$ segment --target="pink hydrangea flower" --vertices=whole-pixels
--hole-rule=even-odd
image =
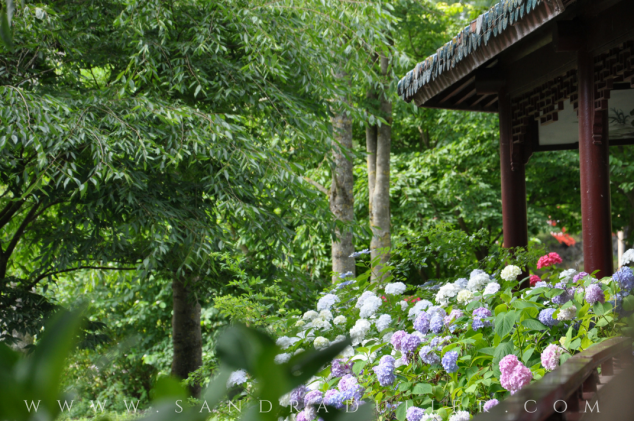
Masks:
[[[510,391],[512,395],[530,383],[532,376],[531,371],[518,360],[517,356],[512,354],[504,357],[499,363],[499,367],[501,372],[500,383],[505,389]]]
[[[534,287],[537,282],[541,282],[542,281],[540,277],[536,275],[531,275],[529,279],[530,285],[532,287]]]
[[[541,355],[541,362],[543,367],[548,370],[551,371],[557,368],[559,361],[559,357],[564,353],[564,349],[554,344],[549,344],[544,350]]]
[[[539,269],[541,269],[545,267],[551,266],[562,263],[562,259],[561,258],[557,253],[553,252],[543,256],[538,260],[537,267]]]

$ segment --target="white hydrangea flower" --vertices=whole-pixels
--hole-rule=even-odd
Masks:
[[[297,321],[295,325],[297,327],[304,327],[306,325],[305,321],[300,319],[300,320]]]
[[[621,262],[622,266],[628,265],[632,263],[634,263],[634,249],[629,249],[623,254]]]
[[[353,345],[358,345],[362,341],[369,330],[370,330],[371,326],[370,322],[362,318],[357,320],[353,328],[350,329],[350,333]]]
[[[548,285],[547,283],[543,281],[541,281],[537,282],[534,286],[534,288],[547,287],[548,287]]]
[[[346,317],[342,315],[341,315],[334,318],[333,323],[336,325],[342,325],[346,323],[347,321]]]
[[[378,332],[380,332],[388,328],[392,321],[392,317],[388,314],[382,314],[375,323]]]
[[[404,311],[408,309],[409,305],[406,300],[403,300],[399,302],[400,306],[401,306],[401,310]]]
[[[480,269],[476,269],[471,272],[470,278],[467,285],[467,289],[474,292],[481,290],[484,286],[490,282],[490,278],[488,274]]]
[[[247,380],[247,374],[245,370],[236,370],[238,371],[233,371],[230,375],[228,380],[227,381],[226,385],[228,388],[233,386],[235,385],[239,385],[245,383]]]
[[[325,320],[329,321],[333,319],[333,316],[330,310],[323,310],[319,313],[319,317]]]
[[[375,315],[375,314],[382,303],[382,299],[375,296],[366,298],[360,310],[360,318],[368,318]]]
[[[346,336],[344,335],[338,335],[332,342],[332,344],[344,341],[346,338]]]
[[[577,273],[577,271],[576,270],[571,268],[572,269],[567,269],[562,272],[559,277],[563,282],[570,282]]]
[[[409,309],[408,315],[408,319],[414,319],[422,312],[423,312],[429,307],[433,305],[430,301],[426,300],[422,300],[417,302],[416,302],[413,307]]]
[[[560,309],[556,319],[561,321],[574,319],[576,315],[576,308],[575,306],[571,306],[571,307]]]
[[[283,395],[279,398],[279,402],[281,406],[286,407],[290,406],[291,392],[286,393],[288,394]]]
[[[473,293],[471,291],[467,290],[463,290],[458,293],[457,297],[457,301],[462,304],[466,304],[472,301],[473,297]]]
[[[449,419],[449,421],[469,421],[471,418],[469,412],[465,411],[456,411]]]
[[[281,336],[283,337],[278,338],[276,342],[276,343],[280,348],[284,350],[291,346],[292,344],[291,338],[290,338],[286,336]]]
[[[326,330],[330,330],[331,326],[329,322],[325,320],[320,317],[318,317],[311,322],[312,327],[317,329]]]
[[[421,417],[421,421],[442,421],[442,417],[440,415],[436,414],[424,414],[422,418]]]
[[[442,318],[443,318],[447,315],[445,310],[440,306],[432,306],[427,309],[427,315],[428,313],[430,319],[436,315],[437,315]]]
[[[319,299],[317,306],[317,310],[319,311],[326,310],[330,310],[335,303],[339,302],[339,297],[333,294],[327,294]]]
[[[362,308],[365,303],[366,300],[371,297],[376,297],[375,293],[371,291],[364,291],[361,296],[357,299],[356,308]]]
[[[318,350],[320,350],[326,348],[330,345],[330,341],[326,338],[321,336],[314,339],[313,343],[314,347]]]
[[[401,357],[395,361],[395,368],[396,368],[403,366],[407,366],[409,362],[408,361],[405,357]]]
[[[316,311],[312,310],[308,310],[303,316],[303,319],[309,321],[310,321],[318,317],[319,317],[319,315]]]
[[[467,289],[468,281],[466,278],[460,278],[454,282],[453,285],[459,289],[457,290]]]
[[[449,299],[455,297],[458,293],[460,289],[455,285],[451,283],[448,283],[439,288],[435,298],[438,303],[443,306],[447,306]]]
[[[293,355],[297,355],[305,351],[305,349],[301,348],[297,349],[293,354]]]
[[[518,276],[522,273],[522,271],[518,266],[512,265],[508,265],[501,271],[500,276],[503,279],[507,281],[511,281],[516,280]]]
[[[406,285],[404,283],[400,282],[395,282],[397,283],[390,283],[385,286],[385,290],[386,294],[397,295],[399,295],[404,293],[406,289]]]
[[[486,285],[483,295],[492,295],[497,293],[500,289],[500,284],[496,282],[492,282]]]
[[[291,357],[291,354],[289,353],[283,353],[275,356],[274,361],[277,364],[281,364],[285,363],[289,361]]]

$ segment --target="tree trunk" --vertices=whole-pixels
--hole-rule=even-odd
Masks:
[[[353,173],[352,150],[352,125],[351,120],[344,110],[339,110],[332,118],[332,122],[335,138],[338,143],[333,146],[333,153],[334,167],[332,173],[332,183],[329,196],[331,210],[337,221],[344,223],[345,227],[337,227],[335,234],[337,240],[332,242],[332,260],[333,282],[337,281],[340,275],[350,272],[355,273],[355,260],[349,256],[354,252],[353,235],[351,224],[354,219]]]
[[[193,292],[192,280],[185,277],[178,277],[173,280],[173,312],[172,325],[173,357],[171,375],[184,380],[191,373],[202,366],[202,339],[200,319],[201,315],[201,308]],[[201,385],[190,386],[191,394],[197,398],[201,390]]]
[[[372,278],[374,282],[388,273],[383,274],[383,265],[389,261],[391,244],[390,207],[390,195],[389,191],[390,177],[390,159],[392,112],[392,105],[384,91],[380,93],[380,108],[381,116],[386,120],[387,124],[382,124],[376,131],[376,151],[373,164],[369,153],[372,139],[368,129],[366,133],[366,139],[368,151],[368,175],[370,179],[373,171],[375,175],[373,181],[369,182],[370,225],[373,233],[370,247],[372,261],[378,263],[372,267]],[[381,72],[386,77],[388,66],[388,58],[381,55]]]

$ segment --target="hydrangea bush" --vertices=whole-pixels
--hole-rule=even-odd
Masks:
[[[623,325],[622,320],[634,310],[634,297],[629,295],[634,287],[634,274],[629,267],[623,267],[612,276],[599,280],[587,273],[559,269],[560,257],[555,253],[549,253],[534,263],[546,273],[524,279],[520,267],[509,265],[489,274],[477,268],[465,277],[442,285],[407,286],[386,276],[383,281],[371,283],[367,273],[355,278],[347,276],[323,293],[315,308],[300,317],[290,318],[277,340],[281,362],[310,348],[320,349],[351,336],[352,344],[308,383],[280,399],[280,404],[290,409],[299,421],[317,420],[325,407],[354,408],[360,405],[374,405],[381,420],[418,421],[466,421],[478,412],[487,411],[507,397],[556,368],[574,354],[617,334]],[[527,288],[518,288],[522,280]]]

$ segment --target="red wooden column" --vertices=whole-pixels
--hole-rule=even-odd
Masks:
[[[608,118],[607,111],[599,111],[595,118],[594,99],[594,64],[593,57],[587,51],[579,51],[578,56],[578,93],[579,143],[582,227],[584,262],[584,271],[590,273],[599,269],[598,278],[613,275],[613,257],[611,228],[611,203],[609,177]],[[596,121],[593,134],[593,127]]]
[[[526,247],[528,243],[526,194],[524,161],[516,162],[513,169],[511,163],[512,122],[511,101],[503,87],[498,94],[500,137],[500,154],[503,222],[503,244],[505,248],[516,247]]]

